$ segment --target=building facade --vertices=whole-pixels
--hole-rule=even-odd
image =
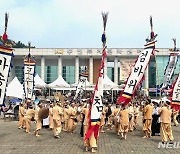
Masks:
[[[101,59],[102,49],[98,48],[87,48],[89,49],[82,48],[75,48],[77,49],[69,48],[31,48],[31,55],[35,56],[36,62],[36,72],[46,83],[50,83],[57,79],[58,76],[60,75],[70,84],[77,82],[79,78],[79,74],[85,67],[88,71],[89,75],[88,79],[90,83],[94,84],[96,82]],[[133,66],[135,61],[140,53],[144,49],[140,48],[112,48],[107,50],[107,57],[105,60],[105,67],[104,72],[111,80],[117,84],[120,84],[125,82]],[[163,81],[164,75],[164,71],[167,64],[170,52],[168,48],[159,48],[157,52],[151,58],[150,63],[145,73],[145,88],[153,88],[157,86],[155,85],[160,85]],[[15,56],[12,60],[13,68],[10,75],[10,79],[11,81],[16,75],[21,83],[22,82],[23,72],[23,57],[28,54],[28,48],[18,48],[13,50]],[[174,79],[180,71],[180,62],[178,62],[176,66],[175,72],[172,81],[175,80]]]

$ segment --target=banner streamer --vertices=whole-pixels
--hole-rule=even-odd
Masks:
[[[151,31],[150,39],[146,39],[147,43],[143,46],[145,46],[143,52],[142,50],[128,78],[126,82],[126,85],[124,91],[121,93],[119,98],[118,99],[117,104],[124,103],[125,105],[129,103],[130,102],[135,91],[139,85],[142,81],[144,74],[144,73],[146,69],[148,64],[149,64],[150,58],[154,51],[155,47],[155,39],[157,35],[157,33],[155,36],[152,27],[152,17],[150,17]]]
[[[6,89],[8,81],[9,72],[10,72],[12,66],[11,62],[11,58],[14,56],[12,47],[13,43],[11,40],[8,40],[7,29],[8,24],[8,20],[9,16],[8,13],[5,13],[5,29],[3,34],[1,38],[0,36],[0,106],[4,105],[5,97],[6,93]]]
[[[11,57],[14,56],[13,53],[13,49],[0,46],[0,104],[1,106],[4,102],[6,90],[6,88],[8,80],[8,76],[10,71],[11,65]]]
[[[103,21],[104,33],[102,34],[102,38],[103,48],[102,53],[101,64],[99,70],[99,74],[94,91],[91,101],[89,116],[89,125],[87,133],[85,135],[84,139],[86,140],[94,133],[95,140],[96,139],[97,139],[99,132],[100,120],[103,108],[103,87],[104,69],[104,63],[106,56],[107,58],[106,47],[106,37],[105,33],[106,25],[107,21],[108,13],[102,13]]]
[[[75,101],[78,97],[79,96],[81,95],[86,85],[85,84],[87,81],[87,77],[81,76],[80,76],[76,90],[76,93],[74,97],[74,99]]]
[[[28,56],[25,56],[24,61],[24,85],[25,99],[30,102],[32,98],[34,89],[34,82],[35,70],[35,66],[36,62],[33,56],[31,56],[30,51],[30,42],[29,44],[29,52]]]
[[[162,84],[161,90],[168,88],[169,88],[170,84],[170,80],[171,80],[174,73],[174,69],[175,70],[178,59],[178,54],[179,53],[175,52],[179,50],[176,50],[176,39],[173,39],[174,43],[174,49],[173,53],[170,54],[169,58],[164,74],[164,80]]]
[[[85,137],[85,140],[89,138],[92,133],[93,131],[94,133],[94,137],[97,139],[100,123],[100,118],[102,113],[103,107],[103,100],[102,102],[103,96],[103,86],[104,70],[104,59],[107,57],[106,50],[104,47],[101,61],[101,65],[99,71],[99,75],[94,91],[91,102],[92,102],[90,109],[90,125],[87,133]]]

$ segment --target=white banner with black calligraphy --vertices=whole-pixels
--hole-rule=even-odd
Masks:
[[[6,90],[6,88],[8,80],[8,75],[10,71],[11,62],[11,58],[13,55],[12,49],[13,51],[13,49],[6,48],[4,47],[0,47],[0,104],[1,106],[4,102]]]
[[[173,75],[174,71],[175,70],[178,59],[178,54],[176,53],[171,53],[169,57],[168,63],[165,70],[164,75],[164,80],[161,88],[162,90],[166,88],[170,85],[170,81]]]
[[[103,108],[102,97],[103,99],[103,73],[99,73],[101,74],[98,79],[98,84],[96,84],[94,95],[94,98],[92,103],[91,116],[91,121],[92,125],[96,124],[99,120],[100,122],[100,118]],[[102,67],[101,72],[103,72],[103,68]]]
[[[93,131],[94,133],[94,137],[97,139],[100,124],[100,120],[103,109],[103,101],[102,103],[103,95],[103,85],[104,69],[104,60],[107,56],[107,54],[105,49],[104,47],[101,61],[101,65],[99,69],[99,76],[97,80],[97,81],[92,98],[91,102],[90,111],[90,124],[87,132],[85,136],[85,140],[89,138]]]
[[[117,103],[123,103],[128,104],[131,99],[133,95],[135,90],[140,82],[141,82],[145,71],[148,64],[150,60],[151,54],[152,54],[155,47],[155,42],[150,42],[152,43],[146,44],[144,49],[140,54],[133,68],[132,69],[131,74],[130,74],[126,84],[125,88],[123,92],[120,96]]]
[[[25,98],[31,100],[32,98],[34,87],[34,80],[35,68],[35,64],[32,64],[28,63],[30,64],[25,64],[24,67],[24,86]]]
[[[78,96],[80,96],[83,92],[83,91],[86,87],[86,85],[85,85],[87,81],[87,77],[85,77],[81,76],[79,79],[78,84],[76,88],[76,93],[74,97],[74,100],[78,98]]]

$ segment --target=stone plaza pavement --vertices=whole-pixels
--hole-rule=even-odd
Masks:
[[[31,134],[24,133],[24,130],[19,130],[17,127],[18,121],[8,121],[4,122],[4,120],[0,119],[0,154],[81,154],[83,153],[88,154],[91,152],[84,152],[83,143],[83,138],[81,138],[79,134],[80,126],[78,126],[75,132],[71,134],[64,132],[61,133],[61,139],[54,139],[53,134],[50,130],[43,128],[41,131],[41,137],[35,137],[33,133],[34,127],[35,129],[35,124],[32,124]],[[133,132],[128,133],[127,140],[121,140],[119,136],[116,136],[113,130],[109,131],[106,131],[106,133],[101,133],[100,135],[97,154],[127,154],[125,153],[132,154],[161,154],[172,153],[176,154],[180,153],[180,148],[172,148],[170,149],[158,148],[158,144],[161,140],[159,136],[153,137],[150,139],[144,139],[142,138],[144,134],[141,130],[143,126],[139,126],[139,128]],[[180,127],[173,127],[173,134],[175,138],[175,141],[180,141]]]

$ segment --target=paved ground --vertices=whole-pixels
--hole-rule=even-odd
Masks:
[[[1,118],[0,123],[0,154],[62,154],[78,154],[85,153],[87,154],[91,152],[84,152],[83,145],[83,140],[79,134],[80,125],[77,129],[74,134],[71,134],[64,132],[61,133],[61,139],[55,139],[52,132],[44,128],[41,132],[42,135],[38,138],[33,135],[35,134],[27,134],[22,130],[17,129],[17,121],[10,121],[4,122]],[[117,154],[121,153],[124,154],[128,153],[141,154],[156,154],[154,153],[161,154],[172,153],[176,154],[180,153],[180,148],[176,149],[168,149],[158,148],[158,143],[161,141],[159,136],[148,139],[142,139],[143,134],[141,130],[143,128],[139,126],[138,130],[129,133],[127,140],[122,140],[117,136],[115,135],[114,131],[105,131],[107,132],[100,135],[97,154]],[[180,141],[180,127],[173,127],[173,133],[176,141]],[[34,129],[34,123],[31,129]]]

